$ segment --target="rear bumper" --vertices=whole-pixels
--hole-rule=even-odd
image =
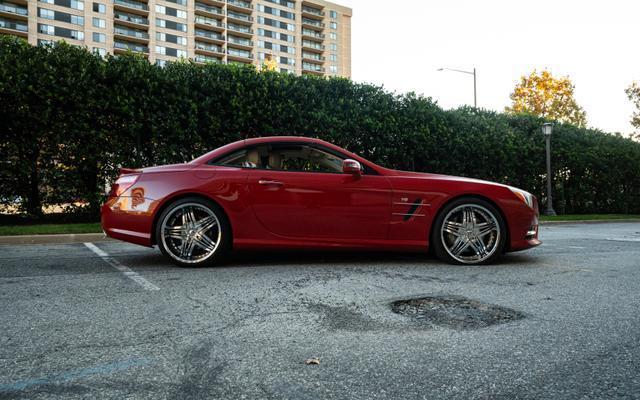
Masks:
[[[108,236],[112,238],[148,247],[152,247],[151,233],[153,222],[153,214],[156,202],[149,199],[144,199],[144,202],[140,203],[140,199],[127,196],[122,196],[118,197],[110,197],[101,208],[101,223],[104,233]]]

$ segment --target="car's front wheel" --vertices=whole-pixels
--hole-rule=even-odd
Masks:
[[[458,199],[450,203],[438,214],[432,231],[431,242],[436,255],[443,261],[458,264],[487,264],[492,262],[502,255],[507,236],[505,223],[501,215],[493,205],[482,199],[469,197]]]
[[[177,265],[185,267],[194,267],[210,265],[219,260],[227,250],[230,239],[230,229],[226,218],[221,208],[211,201],[201,198],[194,197],[181,199],[173,203],[164,210],[160,216],[156,228],[156,241],[162,253],[172,259]]]

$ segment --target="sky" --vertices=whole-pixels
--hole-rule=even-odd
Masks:
[[[630,123],[633,106],[623,91],[634,81],[640,81],[640,35],[638,28],[640,0],[397,0],[333,0],[337,3],[353,8],[352,31],[352,77],[354,81],[372,83],[400,93],[411,91],[430,97],[445,109],[473,103],[473,76],[452,72],[438,72],[438,68],[445,67],[466,70],[477,69],[478,107],[500,111],[510,104],[509,96],[521,76],[535,70],[548,69],[554,76],[568,76],[575,85],[575,99],[587,113],[588,126],[611,132],[632,133],[633,128]]]

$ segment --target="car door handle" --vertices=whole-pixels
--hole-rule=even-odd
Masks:
[[[261,179],[257,182],[261,185],[272,186],[283,186],[284,184],[284,183],[280,181],[264,179]]]

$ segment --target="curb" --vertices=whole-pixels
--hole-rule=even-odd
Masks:
[[[16,245],[39,244],[60,244],[77,243],[114,241],[102,233],[88,233],[86,234],[55,234],[33,235],[24,235],[0,236],[0,245]],[[564,221],[540,221],[539,225],[558,225],[581,224],[621,223],[640,223],[640,219],[612,219],[608,220],[586,220]]]
[[[568,221],[570,220],[560,221],[539,221],[539,225],[549,225],[572,224],[590,224],[613,223],[640,223],[640,219],[603,219],[601,220],[576,220]]]
[[[112,240],[104,235],[104,233],[88,233],[86,234],[54,234],[32,235],[24,235],[0,236],[0,245],[12,245],[35,244],[59,244],[108,241]]]

